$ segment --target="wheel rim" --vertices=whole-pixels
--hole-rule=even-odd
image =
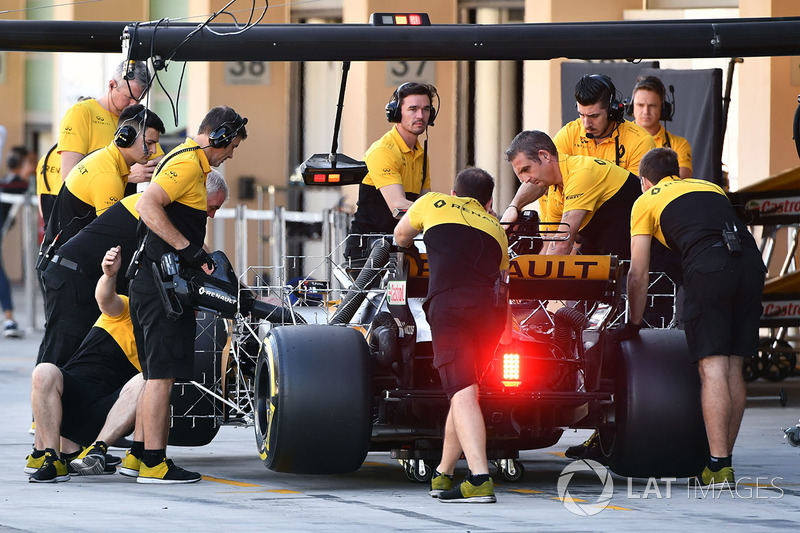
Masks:
[[[271,430],[276,420],[275,415],[277,411],[278,400],[275,389],[275,376],[272,367],[271,346],[269,340],[265,339],[261,346],[264,351],[264,356],[258,358],[258,365],[256,377],[255,425],[259,452],[263,460],[267,459],[270,443]]]

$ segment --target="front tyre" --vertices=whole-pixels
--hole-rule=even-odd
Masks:
[[[255,392],[255,431],[259,454],[267,468],[281,472],[305,474],[335,474],[355,471],[361,466],[369,449],[371,432],[370,355],[367,343],[359,331],[346,327],[319,325],[282,326],[271,330],[263,341],[257,362]]]

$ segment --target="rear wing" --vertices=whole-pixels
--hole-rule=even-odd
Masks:
[[[538,299],[611,301],[614,297],[621,271],[617,257],[612,255],[576,255],[564,256],[534,255],[519,255],[510,261],[510,277],[509,298],[513,300],[528,299]]]
[[[509,298],[513,300],[531,299],[548,300],[588,300],[609,302],[614,299],[622,272],[617,257],[609,255],[547,256],[531,254],[518,256],[511,260],[509,269],[510,275]],[[423,297],[427,294],[429,273],[428,267],[427,254],[406,253],[406,289],[408,297]]]

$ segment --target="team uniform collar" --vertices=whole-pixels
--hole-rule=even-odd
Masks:
[[[659,130],[653,137],[657,142],[661,142],[662,144],[666,142],[666,130],[663,125],[664,124],[660,124]]]
[[[112,141],[109,145],[104,148],[110,153],[110,154],[118,168],[121,177],[127,184],[127,178],[130,173],[130,168],[124,158],[118,146]]]
[[[390,132],[393,138],[402,152],[404,153],[408,153],[412,151],[412,149],[408,147],[406,143],[402,137],[397,129],[397,125],[394,125]],[[420,149],[420,144],[418,138],[415,144],[414,150]]]
[[[211,167],[204,151],[202,148],[195,150],[197,156],[202,169],[205,174],[207,174],[211,171]],[[198,143],[191,138],[187,137],[184,144],[188,147],[201,147]]]

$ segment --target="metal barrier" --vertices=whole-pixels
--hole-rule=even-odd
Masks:
[[[257,249],[256,264],[260,266],[275,268],[283,272],[287,271],[291,265],[287,262],[296,259],[287,255],[287,223],[293,222],[308,223],[322,223],[322,234],[320,240],[310,240],[305,244],[318,244],[321,248],[319,256],[329,257],[346,236],[349,225],[350,215],[341,211],[328,209],[320,213],[286,211],[282,206],[275,206],[271,209],[250,209],[245,205],[238,205],[234,208],[219,210],[214,218],[212,248],[230,252],[226,239],[226,225],[232,220],[234,227],[234,249],[232,260],[236,272],[243,272],[252,266],[248,261],[250,247],[253,239],[248,230],[248,221],[256,221],[258,230],[256,240]],[[327,261],[321,267],[325,270],[316,274],[322,279],[332,283],[333,273]],[[269,225],[265,231],[265,221]],[[268,248],[269,258],[265,257]],[[343,258],[337,258],[340,263]]]
[[[259,188],[257,200],[258,209],[251,209],[242,204],[218,211],[212,223],[213,231],[211,247],[225,251],[231,258],[237,272],[245,272],[250,266],[248,259],[253,237],[248,230],[248,222],[256,221],[257,264],[280,271],[286,272],[288,258],[286,252],[286,226],[288,222],[322,223],[322,234],[319,240],[311,240],[309,244],[321,246],[321,255],[330,256],[347,234],[350,218],[349,214],[336,209],[325,210],[321,213],[293,212],[275,204],[275,187]],[[26,303],[27,316],[17,318],[22,328],[36,329],[42,327],[44,322],[40,303],[42,299],[35,268],[39,248],[38,231],[39,217],[37,196],[29,192],[23,195],[0,193],[0,202],[12,205],[6,225],[1,232],[11,225],[11,219],[21,220],[22,238],[21,254],[22,264],[23,298]],[[323,271],[316,275],[332,284],[333,273],[327,261]],[[226,225],[233,221],[234,233],[233,251],[226,240]],[[269,262],[266,254],[269,249]],[[264,209],[266,203],[270,208]]]

